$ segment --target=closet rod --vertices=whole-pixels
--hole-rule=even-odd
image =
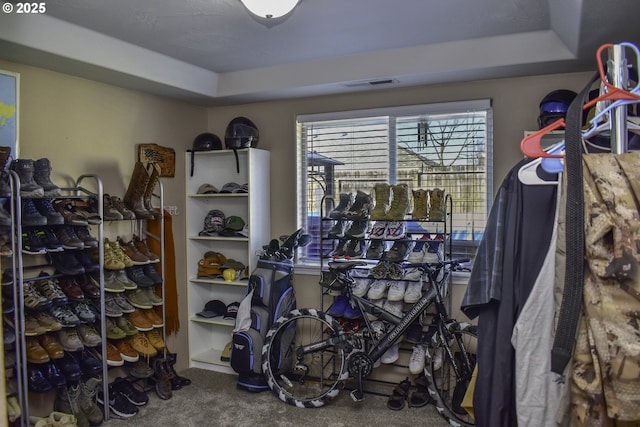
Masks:
[[[612,108],[610,120],[612,120],[610,145],[612,153],[617,154],[621,154],[627,151],[627,110],[625,104]],[[609,50],[609,75],[614,86],[626,90],[628,85],[628,66],[624,46],[615,43]]]

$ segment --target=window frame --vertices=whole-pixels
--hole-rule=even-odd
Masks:
[[[479,100],[460,101],[362,109],[320,113],[300,114],[296,116],[296,156],[297,168],[296,187],[297,191],[296,204],[296,219],[298,228],[302,227],[308,222],[306,203],[308,199],[307,191],[308,173],[307,149],[309,145],[301,139],[305,137],[302,127],[306,123],[336,120],[343,120],[379,117],[396,118],[404,116],[421,115],[436,115],[457,114],[472,111],[486,111],[486,135],[487,139],[485,147],[486,161],[486,210],[485,215],[488,217],[493,199],[493,115],[491,99],[477,99]],[[301,272],[317,272],[321,264],[321,260],[313,261],[308,260],[302,261],[296,256],[296,269],[302,268]],[[397,153],[397,143],[394,138],[390,138],[389,143],[393,150],[392,158],[390,158],[391,168],[395,167],[395,157]],[[392,173],[389,184],[395,184],[396,175]],[[390,120],[390,128],[395,124],[395,120]],[[394,133],[389,128],[389,134]]]

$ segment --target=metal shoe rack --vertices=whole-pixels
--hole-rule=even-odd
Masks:
[[[16,172],[9,170],[8,174],[11,188],[10,211],[12,217],[11,230],[11,249],[13,253],[10,259],[10,268],[5,268],[4,258],[2,261],[3,271],[11,271],[13,278],[13,321],[16,338],[14,349],[16,362],[15,366],[16,394],[21,413],[20,418],[13,425],[29,427],[30,399],[38,402],[49,400],[45,394],[43,400],[29,395],[25,329],[24,284],[31,281],[60,277],[60,273],[39,277],[25,277],[35,270],[51,267],[51,263],[34,263],[32,259],[26,260],[27,257],[37,257],[33,255],[22,256],[22,200],[20,196],[20,180]],[[102,361],[102,394],[109,397],[109,368],[107,362],[105,303],[104,271],[103,267],[104,255],[104,221],[100,220],[99,224],[93,224],[97,229],[99,273],[100,292],[99,305],[100,315],[98,320],[102,343],[98,346]],[[103,203],[103,183],[97,175],[82,175],[76,181],[72,188],[61,188],[63,195],[59,198],[96,199],[100,218],[104,218]],[[149,233],[145,220],[123,220],[131,223],[131,230],[139,236],[144,236],[159,241],[162,284],[162,295],[165,296],[164,209],[164,195],[162,183],[159,179],[152,197],[159,199],[159,208],[162,213],[159,235]],[[104,412],[104,421],[108,421],[110,417],[108,406]],[[166,314],[164,303],[162,309],[162,318],[164,324]],[[164,326],[162,332],[163,341],[166,342],[166,334]]]
[[[437,231],[429,233],[443,235],[444,255],[444,259],[451,259],[453,252],[452,238],[451,233],[453,228],[452,221],[453,201],[451,195],[446,193],[444,201],[445,208],[444,219],[438,221],[426,219],[403,219],[407,227],[406,236],[401,239],[382,239],[387,247],[392,242],[410,242],[419,240],[421,236],[429,231],[424,230],[435,227]],[[328,271],[327,262],[344,260],[349,258],[340,258],[334,259],[330,254],[335,250],[340,238],[328,237],[327,234],[336,219],[328,217],[329,208],[338,206],[333,195],[326,195],[322,198],[321,205],[320,234],[319,252],[321,271]],[[403,356],[399,361],[385,366],[389,366],[388,374],[383,374],[384,379],[378,379],[373,375],[365,380],[370,385],[365,393],[386,396],[385,392],[381,391],[380,386],[396,385],[399,380],[409,376],[408,365],[400,362],[404,360]],[[373,282],[376,279],[370,278],[370,271],[382,259],[368,259],[363,256],[357,260],[367,262],[367,266],[357,269],[361,276]],[[321,298],[321,310],[326,311],[331,304],[325,304],[325,297],[334,297],[327,293],[327,289],[321,287],[322,291]],[[413,350],[400,347],[400,354],[409,352]],[[449,310],[451,310],[451,294],[447,292]],[[373,240],[369,236],[355,238],[369,241]],[[389,248],[385,248],[382,258]],[[388,379],[393,376],[393,380]],[[424,328],[429,327],[425,324]]]
[[[35,259],[36,255],[22,255],[22,199],[20,195],[20,180],[16,172],[8,170],[11,190],[10,204],[12,220],[11,228],[12,240],[11,272],[13,277],[13,320],[16,338],[15,349],[16,364],[15,369],[15,376],[17,384],[17,396],[21,412],[20,421],[15,425],[29,426],[30,406],[30,398],[28,386],[26,331],[24,295],[24,284],[37,280],[43,280],[61,277],[61,274],[52,274],[48,276],[31,276],[33,271],[53,267],[47,260]],[[95,175],[82,175],[76,182],[74,187],[59,189],[66,194],[59,198],[75,198],[82,199],[97,198],[100,216],[102,217],[102,201],[103,188],[101,179]],[[103,245],[103,223],[96,224],[98,231],[97,236],[100,259],[100,312],[104,313],[104,300],[102,267]],[[103,378],[106,371],[106,346],[102,345],[101,351],[103,363]],[[105,337],[106,327],[103,316],[100,316],[101,334]],[[84,187],[85,182],[94,188],[93,192]]]

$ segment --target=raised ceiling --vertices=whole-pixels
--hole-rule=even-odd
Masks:
[[[595,52],[602,43],[635,42],[640,41],[640,25],[635,21],[640,14],[640,3],[636,0],[485,0],[302,0],[287,18],[276,25],[265,25],[252,17],[238,0],[47,0],[45,15],[0,14],[0,58],[34,65],[91,79],[208,105],[213,105],[377,89],[392,86],[404,86],[595,69]]]

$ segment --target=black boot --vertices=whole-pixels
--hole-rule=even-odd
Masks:
[[[166,359],[166,363],[168,367],[169,372],[173,375],[172,384],[172,388],[175,390],[179,389],[183,387],[191,384],[191,380],[185,377],[178,375],[176,371],[174,366],[177,360],[177,354],[173,353],[169,353],[167,350]]]

